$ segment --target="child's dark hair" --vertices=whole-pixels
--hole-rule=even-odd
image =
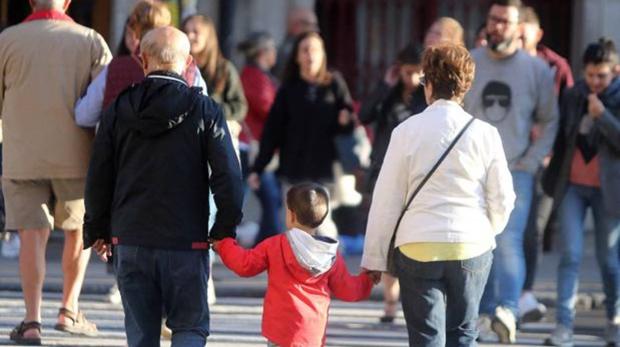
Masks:
[[[326,188],[318,184],[312,183],[303,183],[292,186],[287,193],[286,201],[288,209],[294,213],[299,223],[307,227],[316,228],[324,221],[329,211],[329,194]]]
[[[617,52],[613,41],[605,37],[601,37],[597,42],[589,44],[586,49],[583,56],[583,65],[593,64],[596,65],[604,63],[610,64],[613,67],[619,64],[619,57]]]

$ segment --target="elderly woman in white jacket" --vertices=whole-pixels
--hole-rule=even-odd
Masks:
[[[366,270],[386,272],[390,245],[394,247],[392,258],[395,272],[401,283],[403,309],[411,346],[474,346],[477,335],[476,326],[479,304],[492,263],[492,251],[495,247],[495,236],[504,229],[514,205],[515,195],[500,136],[494,127],[480,120],[471,121],[473,116],[465,112],[460,105],[473,80],[475,66],[469,52],[461,45],[446,44],[427,48],[423,55],[424,91],[429,106],[425,111],[406,120],[393,131],[385,159],[375,187],[368,223],[362,265]],[[445,158],[407,206],[410,198],[433,167],[447,151]],[[453,141],[455,146],[448,150]],[[395,232],[393,246],[391,240]]]

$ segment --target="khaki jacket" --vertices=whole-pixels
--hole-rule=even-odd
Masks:
[[[95,31],[72,22],[57,20],[37,20],[20,24],[6,29],[0,36],[0,111],[3,133],[3,177],[13,179],[81,178],[86,177],[94,131],[80,128],[74,122],[74,105],[86,89],[89,83],[112,58],[109,48],[102,37]]]

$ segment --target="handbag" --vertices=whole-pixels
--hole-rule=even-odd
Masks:
[[[409,199],[405,207],[400,214],[395,227],[390,241],[387,258],[387,270],[391,275],[396,276],[396,270],[394,262],[394,256],[395,248],[394,246],[396,234],[402,219],[405,213],[409,208],[415,197],[437,169],[450,152],[466,130],[470,126],[474,119],[473,116],[461,130],[439,159],[427,174],[415,190]]]

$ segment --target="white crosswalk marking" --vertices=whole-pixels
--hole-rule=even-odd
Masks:
[[[328,346],[386,347],[407,346],[407,336],[402,313],[393,325],[382,325],[377,322],[383,310],[380,302],[347,303],[334,301],[331,309],[327,340]],[[48,346],[84,346],[115,347],[125,346],[125,337],[123,325],[123,312],[121,306],[107,303],[104,295],[83,295],[81,309],[86,313],[87,317],[98,325],[101,335],[96,338],[73,337],[53,330],[60,294],[46,292],[44,296],[43,315],[43,343]],[[249,298],[220,298],[217,305],[211,308],[211,322],[212,334],[208,340],[208,346],[222,347],[227,346],[243,347],[248,346],[266,346],[266,340],[260,336],[262,300]],[[9,331],[21,320],[24,311],[20,292],[0,292],[0,346],[12,346],[8,338]],[[576,335],[576,346],[604,346],[603,341],[596,335],[601,335],[602,312],[592,311],[590,319],[582,328],[581,334]],[[554,326],[549,323],[526,324],[518,337],[518,346],[539,346]],[[162,346],[170,346],[169,342],[162,340]]]

